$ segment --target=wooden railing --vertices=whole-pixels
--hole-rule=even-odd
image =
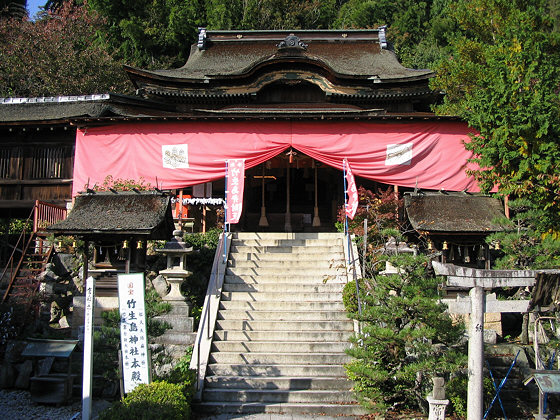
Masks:
[[[66,208],[55,205],[38,200],[36,200],[34,210],[33,228],[33,232],[43,231],[46,227],[63,220],[66,218],[67,211]]]

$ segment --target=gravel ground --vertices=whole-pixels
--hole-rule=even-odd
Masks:
[[[29,391],[13,390],[0,390],[0,418],[4,420],[69,420],[74,418],[78,420],[82,417],[79,415],[82,406],[81,400],[75,401],[68,405],[58,407],[54,405],[45,405],[32,402]],[[108,401],[98,400],[94,400],[92,410],[93,418],[96,418],[98,413],[109,405]]]

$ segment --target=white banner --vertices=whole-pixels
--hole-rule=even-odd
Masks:
[[[144,273],[136,273],[132,274],[118,274],[118,280],[121,344],[124,387],[125,394],[131,392],[138,384],[150,382],[150,376],[148,356],[146,323],[145,304],[145,296]]]

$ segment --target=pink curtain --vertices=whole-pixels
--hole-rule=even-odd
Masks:
[[[153,186],[165,189],[175,189],[225,177],[225,159],[245,159],[247,168],[259,165],[290,147],[332,167],[342,170],[342,161],[346,157],[355,175],[389,184],[427,189],[444,189],[450,191],[479,191],[475,181],[464,173],[471,154],[464,147],[463,142],[469,141],[470,128],[462,122],[429,120],[408,122],[320,121],[210,121],[150,123],[125,123],[77,130],[73,195],[95,184],[102,184],[107,175],[117,178],[138,180],[142,177]]]

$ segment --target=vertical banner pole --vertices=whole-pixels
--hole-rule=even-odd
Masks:
[[[95,280],[92,276],[86,279],[85,304],[84,329],[83,367],[82,398],[82,420],[90,420],[92,412],[92,387],[93,365],[93,327],[95,304]]]
[[[346,159],[344,159],[343,162],[343,168],[344,190],[344,201],[345,223],[345,235],[347,236],[348,246],[348,264],[350,264],[350,240],[349,233],[348,216],[346,211],[347,203],[347,196],[348,198],[347,189],[346,168]]]
[[[228,220],[227,208],[228,196],[228,160],[226,160],[225,163],[225,191],[224,214],[224,253],[223,258],[224,264],[226,263],[227,255],[227,240],[228,224],[227,220]]]

